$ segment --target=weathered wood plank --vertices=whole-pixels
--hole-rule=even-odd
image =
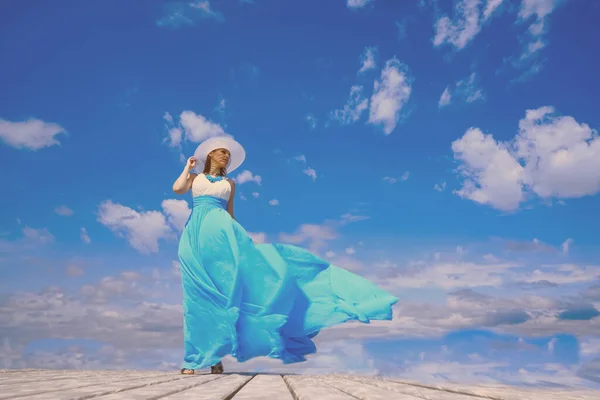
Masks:
[[[365,385],[354,381],[341,379],[323,378],[324,383],[356,398],[362,400],[387,400],[391,399],[400,400],[418,400],[417,398],[406,394],[397,393],[373,386]]]
[[[199,375],[197,376],[190,376],[183,379],[147,386],[140,388],[94,397],[94,399],[103,400],[139,400],[160,399],[177,394],[182,392],[208,383],[217,380],[224,378],[218,375]]]
[[[264,400],[265,398],[281,400],[294,400],[292,395],[281,375],[257,375],[235,395],[234,400]]]
[[[219,400],[260,400],[264,399],[293,400],[448,400],[600,400],[600,391],[589,389],[560,389],[526,388],[504,385],[467,385],[452,383],[425,384],[397,378],[367,377],[352,375],[272,375],[232,374],[214,375],[198,372],[194,375],[181,375],[176,371],[107,370],[13,370],[0,374],[0,400],[175,400],[204,399]]]
[[[596,390],[594,395],[590,392],[583,393],[577,390],[568,390],[554,389],[550,390],[541,388],[519,388],[506,385],[466,385],[453,383],[427,384],[423,384],[398,380],[390,378],[375,378],[380,381],[393,382],[403,384],[417,388],[433,389],[460,394],[465,394],[491,400],[594,400],[599,397]]]
[[[46,382],[67,381],[65,380],[80,381],[94,379],[101,381],[111,381],[127,379],[133,379],[165,375],[162,373],[153,372],[145,373],[139,371],[126,373],[109,373],[103,372],[99,373],[87,371],[87,372],[70,373],[58,372],[50,374],[34,374],[28,373],[20,375],[11,375],[11,377],[0,377],[0,385],[4,386],[8,385],[33,383]]]
[[[72,382],[67,385],[57,385],[41,388],[36,385],[30,385],[18,387],[10,387],[8,391],[3,390],[1,400],[7,399],[21,398],[40,400],[55,400],[58,398],[67,398],[92,397],[124,391],[176,380],[185,379],[185,376],[179,375],[166,375],[163,377],[150,377],[111,381],[101,378],[99,383],[97,379],[93,379]]]
[[[162,400],[224,400],[232,397],[235,399],[234,394],[244,386],[249,381],[253,378],[253,375],[248,375],[233,374],[229,375],[221,375],[222,379],[215,380],[200,386],[198,386],[188,390],[160,398]]]
[[[403,395],[411,396],[411,399],[428,400],[474,400],[473,396],[465,394],[452,393],[441,390],[420,387],[404,384],[381,380],[374,378],[349,376],[345,377],[332,377],[328,379],[340,382],[346,380],[348,380],[356,382],[363,387],[371,390],[375,388],[382,389],[392,393],[396,396]]]
[[[284,379],[290,389],[297,400],[353,400],[357,398],[328,385],[315,377],[284,376]]]

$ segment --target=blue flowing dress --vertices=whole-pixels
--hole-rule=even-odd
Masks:
[[[324,328],[352,320],[367,323],[371,320],[392,320],[392,306],[399,300],[364,278],[331,264],[308,251],[297,246],[282,244],[255,244],[246,231],[225,209],[232,189],[227,179],[212,183],[202,174],[198,174],[192,185],[193,207],[180,238],[178,254],[180,260],[183,291],[184,333],[184,357],[183,368],[199,369],[213,365],[229,354],[241,362],[260,356],[280,359],[284,363],[303,362],[307,354],[316,353],[316,348],[312,339]]]

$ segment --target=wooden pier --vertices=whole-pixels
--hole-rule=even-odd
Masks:
[[[424,384],[389,378],[364,377],[349,375],[295,375],[227,373],[220,375],[212,375],[203,372],[188,376],[177,372],[90,370],[0,370],[0,400],[11,399],[34,400],[85,400],[89,399],[106,400],[263,400],[477,400],[600,400],[600,391],[588,389],[542,389],[495,385]]]

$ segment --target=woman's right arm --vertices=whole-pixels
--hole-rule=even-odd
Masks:
[[[191,187],[193,181],[197,175],[197,174],[189,172],[195,167],[196,160],[192,156],[187,162],[185,167],[180,175],[175,181],[172,188],[174,193],[181,194],[185,194]]]

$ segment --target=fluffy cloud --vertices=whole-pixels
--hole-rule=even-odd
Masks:
[[[377,51],[375,47],[366,47],[361,57],[361,67],[358,72],[360,74],[370,70],[376,68],[376,63],[375,59],[376,55],[376,51]]]
[[[57,138],[58,134],[66,134],[66,130],[58,124],[52,123],[48,123],[38,119],[32,119],[22,122],[11,122],[0,118],[0,139],[8,145],[18,149],[26,149],[35,151],[43,148],[61,144]]]
[[[249,182],[254,182],[260,185],[262,181],[262,177],[258,175],[254,175],[251,171],[247,170],[244,170],[237,175],[235,179],[236,183],[240,185]]]
[[[454,192],[460,196],[474,201],[481,204],[488,204],[501,210],[515,210],[524,199],[523,186],[524,169],[513,156],[505,144],[496,142],[492,135],[487,135],[477,128],[470,128],[461,139],[452,142],[452,148],[455,159],[461,163],[458,170],[464,180],[461,188]]]
[[[183,229],[191,212],[188,204],[186,200],[169,199],[165,199],[161,205],[163,209],[169,223],[173,227],[179,232],[183,231]]]
[[[459,139],[451,143],[454,156],[460,163],[458,171],[464,181],[461,188],[455,192],[460,196],[505,211],[516,210],[529,194],[534,194],[542,198],[576,198],[600,192],[600,143],[597,132],[584,123],[579,123],[571,116],[556,116],[554,108],[546,106],[535,110],[528,110],[525,116],[519,123],[519,132],[511,142],[496,141],[491,134],[484,134],[479,128],[471,128]]]
[[[211,137],[226,135],[224,129],[218,124],[209,120],[204,116],[197,114],[192,111],[183,111],[180,115],[178,124],[174,126],[174,119],[169,113],[165,113],[164,118],[169,125],[168,138],[165,140],[173,147],[179,147],[184,140],[195,143],[201,142]]]
[[[110,229],[116,234],[121,237],[125,237],[133,248],[142,253],[158,252],[159,248],[158,241],[172,236],[172,231],[168,224],[165,215],[159,211],[145,211],[139,212],[121,204],[117,204],[107,200],[100,204],[97,214],[97,220]],[[178,224],[182,221],[175,210],[182,208],[172,202],[177,200],[165,202],[171,213],[171,220]]]
[[[369,115],[367,123],[382,127],[384,133],[388,135],[395,129],[400,117],[400,112],[409,99],[411,94],[412,79],[408,76],[407,67],[396,58],[388,59],[382,71],[379,78],[374,81],[372,94],[369,100],[365,95],[363,86],[356,84],[351,87],[348,100],[343,109],[334,110],[330,115],[331,119],[345,125],[356,123],[365,111],[369,110]],[[360,74],[375,67],[375,49],[367,47],[362,56],[362,65],[358,73]]]
[[[411,81],[406,72],[406,67],[394,57],[386,62],[385,66],[381,73],[380,79],[374,82],[374,91],[371,97],[368,123],[382,126],[384,134],[388,135],[395,129],[399,119],[401,110],[408,100],[411,94]]]
[[[456,15],[453,21],[448,16],[444,16],[438,19],[435,25],[435,35],[433,39],[433,43],[436,47],[446,43],[453,45],[457,49],[462,49],[481,31],[480,16],[480,9],[481,0],[459,0],[456,4]]]

